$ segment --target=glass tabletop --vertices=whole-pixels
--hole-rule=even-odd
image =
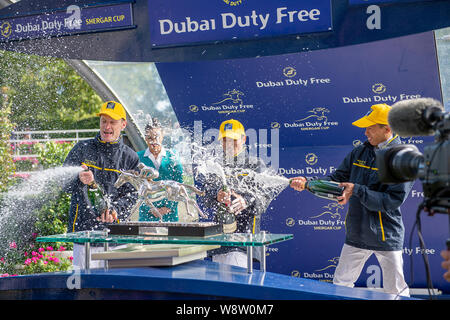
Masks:
[[[280,234],[262,233],[254,234],[240,233],[224,234],[207,237],[168,236],[118,235],[111,235],[103,231],[80,231],[76,232],[38,237],[35,241],[42,242],[62,242],[85,243],[130,243],[153,244],[189,244],[210,245],[233,246],[264,246],[288,240],[293,239],[293,234]]]

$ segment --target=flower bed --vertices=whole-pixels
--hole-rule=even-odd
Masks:
[[[73,258],[72,255],[66,258],[61,255],[57,255],[58,252],[64,252],[65,248],[61,246],[56,253],[51,246],[44,248],[39,248],[38,251],[32,251],[31,253],[25,252],[26,259],[23,263],[24,267],[24,274],[42,273],[47,272],[65,271],[69,270],[72,266],[72,262]]]
[[[66,271],[71,269],[72,267],[73,256],[71,251],[67,251],[65,247],[61,246],[56,250],[51,246],[36,248],[30,247],[31,250],[21,253],[18,249],[16,243],[12,242],[10,245],[10,250],[11,254],[9,255],[8,259],[0,258],[0,267],[3,267],[4,271],[10,271],[8,272],[0,273],[0,277],[13,276],[49,272]],[[14,264],[14,271],[9,267]]]

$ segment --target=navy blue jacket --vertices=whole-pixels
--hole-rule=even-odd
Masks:
[[[379,181],[376,167],[375,148],[366,141],[366,142],[352,150],[346,157],[335,172],[328,177],[333,181],[342,182],[350,182],[354,184],[353,193],[349,200],[349,206],[345,221],[346,231],[346,238],[345,243],[352,246],[369,250],[390,251],[403,250],[404,228],[400,207],[406,199],[412,187],[413,182],[394,184],[384,184]],[[396,137],[389,142],[387,148],[401,143],[400,138]]]
[[[130,210],[137,200],[137,192],[131,184],[127,183],[117,189],[114,184],[120,174],[120,170],[138,170],[139,159],[135,151],[123,143],[122,137],[118,141],[111,143],[107,143],[101,140],[99,133],[95,138],[79,142],[71,150],[65,160],[64,166],[80,166],[84,164],[93,172],[95,181],[99,184],[110,198],[112,202],[113,209],[117,212],[119,221],[127,218]],[[70,184],[66,187],[65,191],[72,193],[69,218],[68,232],[88,230],[102,230],[105,225],[96,220],[100,213],[96,209],[91,207],[88,197],[88,186],[82,183],[77,175]]]
[[[270,196],[259,191],[257,182],[252,179],[248,179],[243,185],[243,179],[247,177],[248,172],[262,173],[266,167],[264,163],[260,159],[250,156],[247,150],[243,150],[240,154],[229,161],[223,159],[222,163],[226,176],[226,185],[244,198],[247,204],[247,208],[243,210],[236,216],[237,228],[236,233],[260,233],[261,217],[266,210],[271,200]],[[198,197],[198,202],[199,206],[214,218],[220,204],[217,200],[217,195],[224,185],[222,180],[215,174],[205,176],[197,175],[196,184],[200,190],[205,191],[206,195],[202,197]],[[222,254],[232,251],[245,251],[244,247],[221,247],[221,248],[209,251],[208,255]],[[260,261],[260,253],[256,250],[254,257]],[[218,156],[211,156],[217,160]]]

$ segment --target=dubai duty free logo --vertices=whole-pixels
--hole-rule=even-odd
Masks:
[[[386,86],[384,84],[380,83],[376,83],[372,85],[372,91],[376,94],[381,94],[385,92],[386,92]]]
[[[190,112],[195,113],[202,111],[215,111],[220,114],[243,113],[250,109],[254,109],[254,104],[245,104],[242,97],[246,95],[243,92],[235,88],[227,91],[219,98],[214,102],[207,103],[202,105],[192,104],[188,107]]]
[[[7,21],[4,21],[0,26],[0,32],[2,36],[2,37],[7,38],[12,34],[12,28],[11,24]]]
[[[238,6],[242,4],[245,0],[223,0],[221,1],[229,6]]]
[[[302,131],[327,130],[331,129],[330,128],[338,126],[339,123],[336,121],[330,120],[329,117],[330,110],[325,107],[315,107],[305,112],[307,113],[300,119],[295,120],[291,123],[284,123],[284,128],[298,128]]]
[[[313,279],[325,282],[332,282],[334,275],[335,270],[339,261],[339,257],[334,257],[329,259],[324,263],[324,267],[310,271],[304,271],[303,273],[298,270],[292,270],[290,276],[300,278],[302,277],[308,279]]]
[[[294,77],[297,73],[296,69],[293,67],[288,66],[283,69],[283,75],[288,78],[290,78]]]
[[[305,162],[309,165],[313,165],[317,163],[318,159],[317,155],[313,153],[308,153],[305,157]]]

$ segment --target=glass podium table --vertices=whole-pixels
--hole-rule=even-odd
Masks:
[[[260,268],[264,273],[266,270],[266,247],[270,245],[288,240],[293,239],[293,234],[277,234],[267,233],[263,231],[257,234],[243,233],[222,234],[208,237],[199,237],[156,235],[112,235],[105,231],[81,231],[77,232],[38,237],[35,241],[42,242],[62,242],[84,244],[85,248],[85,266],[88,271],[90,263],[90,244],[103,244],[106,252],[109,248],[109,244],[130,244],[134,243],[145,244],[165,244],[208,245],[216,245],[234,247],[246,247],[247,253],[247,271],[252,274],[253,266],[253,247],[260,247],[262,250],[261,255]]]

